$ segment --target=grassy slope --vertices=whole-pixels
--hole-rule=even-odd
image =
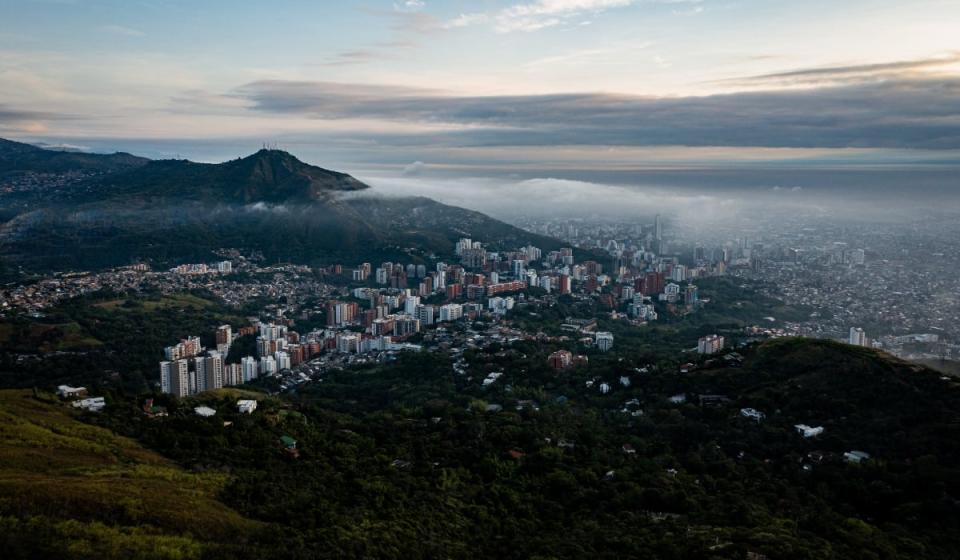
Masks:
[[[43,545],[69,547],[58,551],[72,556],[129,557],[139,556],[181,558],[199,557],[217,543],[239,542],[262,526],[243,517],[217,500],[216,494],[228,480],[221,474],[190,474],[168,460],[113,432],[77,421],[68,407],[54,400],[37,400],[30,391],[0,391],[0,541],[9,550],[36,554],[38,545],[19,533],[53,536],[53,541]]]

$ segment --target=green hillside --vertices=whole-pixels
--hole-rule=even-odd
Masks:
[[[223,474],[190,474],[170,461],[111,431],[78,421],[73,410],[53,398],[36,398],[31,391],[0,390],[0,542],[5,558],[178,558],[227,557],[241,553],[244,543],[263,529],[263,524],[248,520],[215,498],[228,480]]]
[[[466,376],[451,376],[449,360],[437,354],[404,354],[397,363],[336,372],[279,400],[264,399],[255,415],[236,415],[230,393],[214,393],[182,402],[170,399],[171,417],[158,422],[129,421],[136,408],[121,402],[93,420],[144,443],[196,471],[230,471],[233,476],[222,498],[245,516],[285,528],[272,554],[283,557],[455,558],[688,558],[743,559],[749,553],[780,559],[951,559],[960,544],[960,422],[960,391],[951,380],[876,352],[827,342],[797,339],[774,341],[745,350],[743,367],[708,367],[683,375],[663,370],[641,375],[613,357],[559,375],[545,364],[546,349],[525,341],[505,350],[470,351]],[[189,407],[205,402],[233,425],[198,419]],[[282,435],[296,439],[299,458],[293,461],[277,449]],[[802,423],[826,427],[822,436],[806,439],[793,426]],[[605,395],[584,383],[594,378],[611,381],[616,389]],[[489,388],[479,383],[487,371],[504,371],[503,379]],[[767,415],[761,423],[742,417],[742,407],[755,407]],[[857,465],[842,455],[853,450],[868,452],[872,458]],[[622,388],[615,379],[632,374],[633,385]],[[720,395],[729,400],[701,401],[700,395]],[[683,404],[668,400],[679,393],[687,397]]]

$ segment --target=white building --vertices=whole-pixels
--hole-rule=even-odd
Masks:
[[[822,426],[814,427],[809,426],[804,424],[800,424],[794,426],[797,431],[805,438],[815,437],[823,433],[824,429]]]
[[[741,416],[760,422],[765,418],[765,414],[755,409],[751,408],[742,408],[740,411]]]
[[[415,317],[420,321],[421,325],[433,325],[435,321],[434,316],[434,306],[430,305],[419,305],[416,309]]]
[[[204,360],[205,390],[214,390],[224,387],[224,361],[223,357],[220,353],[211,351]]]
[[[94,397],[92,398],[88,398],[77,400],[72,403],[73,407],[95,412],[101,411],[106,405],[104,397]]]
[[[338,352],[343,353],[356,353],[360,351],[360,344],[361,338],[358,334],[352,333],[338,333],[336,337],[336,347]]]
[[[278,370],[287,370],[291,368],[291,360],[290,356],[287,352],[283,351],[277,351],[274,355]]]
[[[671,279],[676,282],[684,282],[687,278],[687,268],[683,265],[677,265],[673,267],[671,275]]]
[[[273,356],[265,356],[260,359],[260,365],[259,369],[261,375],[270,375],[278,372],[276,360]]]
[[[252,356],[249,356],[241,358],[242,380],[245,383],[257,378],[259,374],[257,360]]]
[[[180,397],[184,397],[190,395],[190,382],[188,362],[185,358],[174,361],[166,361],[160,362],[161,388],[162,392],[176,395]]]
[[[493,297],[488,300],[488,307],[491,312],[502,315],[505,314],[515,306],[515,300],[511,297]]]
[[[456,321],[463,317],[463,306],[460,304],[452,304],[446,304],[440,307],[439,318],[439,322]]]
[[[57,390],[57,394],[62,398],[74,398],[83,396],[87,393],[87,389],[84,387],[73,387],[65,385],[60,385]]]
[[[669,302],[673,303],[679,300],[680,287],[679,285],[671,282],[666,285],[664,289],[664,299]]]
[[[865,333],[863,329],[859,327],[851,327],[848,340],[849,344],[857,346],[868,346],[866,337]]]
[[[595,333],[595,342],[597,346],[600,351],[605,352],[609,351],[613,347],[614,341],[614,337],[612,333],[603,331],[599,331]]]
[[[723,336],[713,334],[715,335],[710,335],[700,338],[698,342],[698,353],[706,355],[713,354],[721,351],[724,347],[725,341]]]
[[[415,316],[417,307],[420,305],[420,296],[408,296],[405,301],[404,308],[404,313]]]
[[[256,400],[238,400],[237,403],[238,411],[241,413],[249,414],[256,410],[258,404]]]

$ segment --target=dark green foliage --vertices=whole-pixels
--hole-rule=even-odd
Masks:
[[[544,365],[546,349],[531,343],[470,353],[467,376],[455,376],[444,356],[406,353],[394,364],[336,373],[279,401],[264,400],[254,415],[237,416],[232,400],[215,394],[200,400],[220,411],[215,419],[200,419],[173,402],[171,419],[131,422],[135,411],[116,407],[97,420],[197,470],[230,472],[232,479],[222,498],[247,517],[278,525],[279,542],[272,551],[279,557],[333,556],[395,558],[475,557],[542,558],[743,558],[749,550],[775,558],[952,558],[960,539],[960,514],[954,498],[960,493],[960,450],[955,411],[960,409],[957,387],[933,373],[867,350],[819,341],[783,340],[746,350],[747,362],[742,368],[703,370],[683,376],[663,371],[640,375],[612,361],[558,374]],[[816,440],[804,440],[792,426],[801,422],[827,427]],[[867,450],[875,458],[859,466],[844,462],[841,453],[853,449]],[[299,460],[286,457],[279,441],[284,434],[298,440]],[[732,400],[716,407],[699,405],[697,394],[724,394]],[[769,414],[762,424],[741,417],[737,411],[747,405]],[[596,376],[616,386],[608,396],[583,383]],[[488,371],[506,372],[496,384],[483,389],[479,382]],[[637,398],[642,416],[620,412],[624,402]],[[687,393],[688,404],[669,404],[668,395]],[[616,384],[619,375],[632,375],[631,388]],[[503,405],[502,412],[485,412],[488,402]],[[524,400],[535,400],[538,409],[516,406]],[[819,461],[807,457],[812,451],[824,455]]]
[[[104,384],[136,392],[149,390],[158,379],[158,362],[163,359],[163,347],[174,344],[185,336],[197,335],[207,347],[212,347],[215,328],[225,322],[239,327],[247,322],[243,317],[203,296],[186,294],[170,296],[146,295],[139,298],[99,295],[73,299],[54,308],[42,319],[16,318],[0,321],[0,326],[7,334],[0,351],[0,387],[30,387],[36,385],[54,386],[61,383],[84,385]]]

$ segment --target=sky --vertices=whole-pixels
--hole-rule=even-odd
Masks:
[[[266,144],[288,150],[310,162],[367,177],[510,177],[520,180],[549,178],[616,183],[694,184],[711,170],[742,173],[730,183],[810,186],[838,170],[880,174],[908,169],[948,187],[960,161],[960,0],[480,0],[361,0],[357,2],[204,0],[0,0],[0,137],[101,151],[125,150],[147,156],[216,161],[247,154]],[[761,179],[750,179],[754,170],[766,170]]]

